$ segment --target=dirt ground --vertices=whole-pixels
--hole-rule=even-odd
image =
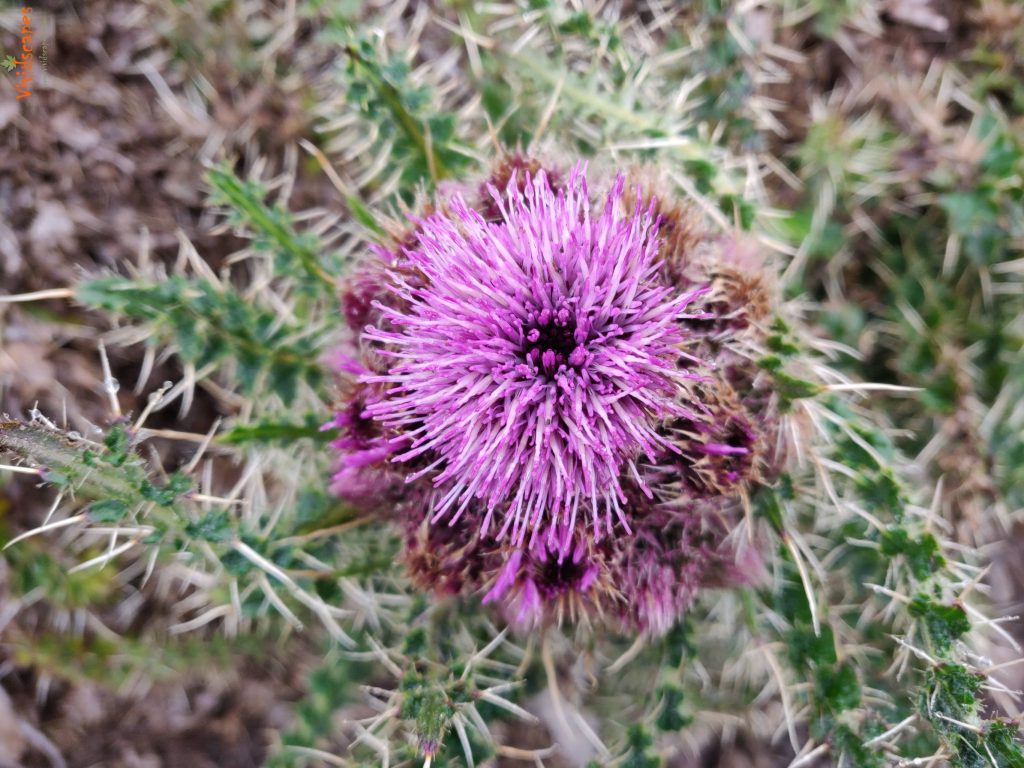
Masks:
[[[122,271],[148,249],[151,259],[172,262],[184,237],[214,264],[239,246],[231,236],[211,234],[212,221],[202,208],[204,160],[236,149],[227,138],[213,148],[208,141],[217,130],[226,135],[246,120],[281,125],[265,94],[224,88],[213,117],[170,115],[157,90],[168,86],[149,70],[153,36],[146,26],[147,8],[134,3],[102,0],[88,3],[36,3],[37,35],[47,43],[46,71],[38,73],[30,98],[17,101],[13,78],[0,76],[0,293],[11,294],[70,286],[81,272]],[[45,668],[20,664],[19,644],[31,642],[34,623],[57,620],[42,608],[18,606],[9,593],[4,559],[0,557],[0,766],[122,766],[126,768],[255,766],[261,764],[273,730],[286,724],[288,703],[300,693],[295,675],[276,660],[274,644],[237,670],[187,669],[147,689],[52,678]],[[95,339],[101,321],[59,300],[35,304],[0,307],[0,413],[24,416],[33,406],[51,415],[67,413],[69,424],[104,423],[108,418]],[[6,482],[0,490],[0,527],[13,533],[34,526],[52,500],[51,494],[24,482]],[[0,49],[11,50],[19,12],[0,9]],[[134,384],[138,367],[114,351],[111,360],[116,378]],[[196,424],[209,423],[211,405],[199,402],[190,417]],[[152,382],[181,376],[171,365],[153,372]],[[121,394],[126,409],[139,410],[127,384]],[[116,627],[116,618],[98,617]]]

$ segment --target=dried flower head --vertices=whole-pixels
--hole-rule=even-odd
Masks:
[[[620,621],[626,626],[655,635],[661,635],[668,631],[691,605],[698,590],[724,570],[724,564],[732,558],[729,551],[722,543],[722,533],[713,516],[701,515],[702,511],[691,506],[680,510],[655,509],[623,544],[623,551],[616,565],[616,581],[622,585],[625,597],[620,606]]]
[[[673,439],[675,450],[664,454],[654,471],[661,479],[660,487],[661,495],[668,498],[701,498],[728,496],[743,484],[755,478],[760,468],[761,454],[760,435],[754,428],[750,416],[730,387],[722,381],[712,381],[699,387],[702,414],[697,418],[679,418],[667,425],[666,430]]]
[[[709,290],[702,300],[703,315],[686,321],[689,328],[715,342],[733,339],[754,324],[762,323],[769,314],[771,299],[755,244],[748,240],[730,236],[719,240],[711,255],[706,254],[688,267],[688,280],[708,286]]]
[[[625,202],[628,207],[640,199],[643,205],[651,205],[659,221],[659,256],[664,279],[670,284],[681,287],[693,283],[693,275],[687,274],[707,236],[700,218],[691,202],[676,197],[661,177],[651,168],[641,167],[631,169],[625,191]]]
[[[367,325],[377,322],[379,317],[373,303],[382,299],[384,279],[383,266],[378,261],[374,260],[355,271],[354,275],[343,284],[341,295],[341,305],[348,327],[358,331]]]
[[[476,592],[483,584],[487,570],[492,567],[495,546],[482,538],[473,525],[466,522],[454,525],[433,525],[421,517],[414,515],[406,523],[405,565],[413,581],[421,590],[443,596]]]
[[[585,527],[560,534],[570,539],[569,545],[543,536],[525,548],[512,548],[493,541],[482,544],[483,560],[492,565],[483,602],[498,604],[508,621],[522,627],[568,622],[589,624],[598,619],[610,620],[627,633],[641,632],[656,636],[666,633],[687,611],[701,588],[755,583],[762,577],[760,560],[751,546],[738,551],[728,540],[728,530],[723,524],[720,509],[706,503],[691,502],[678,507],[651,501],[635,486],[626,488],[635,523],[632,535],[593,541]]]
[[[516,185],[521,193],[525,193],[527,180],[537,177],[543,171],[552,190],[558,192],[561,187],[561,174],[557,170],[550,168],[545,169],[539,159],[518,153],[510,153],[501,157],[495,162],[489,175],[479,186],[477,193],[477,208],[487,221],[502,221],[502,209],[492,193],[492,188],[501,191],[507,190],[510,183]]]

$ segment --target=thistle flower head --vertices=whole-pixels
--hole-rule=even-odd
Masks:
[[[666,453],[653,471],[660,479],[659,495],[666,499],[727,497],[744,483],[757,477],[760,469],[762,452],[758,433],[751,423],[750,416],[730,387],[722,381],[700,386],[701,417],[697,419],[682,417],[666,426],[666,433],[673,439],[675,451]]]
[[[381,427],[368,415],[366,408],[375,399],[380,397],[379,387],[355,381],[347,387],[333,419],[323,426],[324,430],[339,430],[340,436],[331,443],[336,453],[335,467],[330,486],[331,492],[344,501],[366,509],[383,507],[397,501],[403,480],[388,462],[393,449]],[[338,355],[335,364],[357,374],[369,372],[352,358]]]
[[[492,565],[494,547],[489,547],[472,525],[432,525],[421,517],[415,516],[406,521],[405,565],[414,583],[425,592],[432,592],[437,595],[446,596],[475,591],[482,586],[485,574]]]
[[[700,224],[700,219],[691,203],[677,198],[653,169],[645,168],[633,168],[625,192],[627,206],[636,199],[652,207],[659,220],[659,254],[663,277],[670,284],[681,286],[693,283],[693,277],[688,272],[705,235]]]
[[[338,463],[331,489],[345,500],[379,514],[386,508],[405,531],[405,566],[418,587],[440,595],[478,594],[513,623],[528,626],[604,619],[629,632],[664,633],[681,617],[701,588],[755,580],[760,560],[749,551],[741,559],[729,542],[730,522],[741,514],[740,497],[750,483],[776,476],[785,455],[777,450],[777,400],[758,364],[771,297],[751,242],[707,236],[687,203],[676,201],[642,173],[616,178],[604,194],[591,196],[584,167],[566,173],[524,156],[504,157],[481,185],[450,183],[382,248],[347,285],[341,303],[355,333],[348,355],[334,364],[349,380],[336,416]]]
[[[342,286],[341,301],[342,310],[349,327],[353,329],[359,329],[378,320],[378,314],[373,305],[382,295],[384,279],[380,265],[375,262],[363,266]]]
[[[654,510],[628,539],[623,541],[623,551],[616,569],[616,582],[622,584],[625,597],[620,606],[620,620],[626,625],[653,635],[661,635],[668,631],[692,603],[697,591],[709,581],[710,574],[720,571],[729,551],[721,545],[721,532],[710,528],[711,521],[704,518],[698,511],[691,508],[675,514]]]
[[[484,597],[483,603],[498,602],[505,607],[505,613],[515,624],[531,626],[545,622],[561,623],[566,618],[575,621],[603,611],[605,605],[618,600],[618,590],[611,584],[609,567],[614,547],[609,541],[595,542],[586,535],[586,531],[565,529],[556,537],[537,537],[528,548],[518,548],[502,553],[495,559],[502,564]]]
[[[678,366],[682,333],[678,320],[700,290],[680,294],[659,280],[657,225],[650,207],[621,212],[624,178],[618,177],[599,212],[593,215],[584,169],[578,167],[556,194],[542,171],[519,186],[514,173],[503,195],[490,189],[502,219],[491,223],[457,196],[448,201],[448,215],[434,215],[419,224],[415,246],[405,249],[403,261],[416,280],[394,272],[389,287],[396,301],[376,304],[383,321],[362,336],[383,346],[380,354],[391,363],[386,374],[364,376],[364,381],[386,386],[386,395],[366,408],[368,415],[402,436],[394,462],[430,461],[409,479],[430,475],[437,495],[432,519],[458,520],[472,505],[484,508],[480,528],[522,545],[528,532],[574,528],[577,517],[587,516],[596,539],[620,523],[628,530],[621,479],[626,473],[641,481],[636,461],[643,454],[650,460],[670,443],[656,428],[665,419],[691,413],[679,400],[680,384],[693,375]]]
[[[703,315],[688,320],[686,324],[691,330],[706,337],[710,341],[734,340],[754,324],[763,322],[769,313],[771,302],[768,288],[763,279],[763,264],[760,269],[750,263],[757,257],[751,253],[752,247],[750,243],[731,237],[722,239],[710,264],[702,264],[691,278],[708,285],[709,289],[702,302]]]
[[[629,483],[626,490],[635,519],[633,534],[593,541],[585,527],[558,533],[569,540],[568,544],[558,538],[540,537],[524,548],[511,548],[494,541],[483,543],[477,553],[486,553],[478,560],[491,565],[483,602],[498,604],[506,618],[519,627],[584,622],[603,616],[628,633],[642,632],[657,636],[666,633],[689,608],[701,588],[754,583],[761,578],[761,562],[751,546],[738,552],[728,539],[728,531],[714,506],[701,502],[678,508],[647,499],[635,485]]]
[[[553,191],[558,192],[561,186],[561,174],[556,170],[546,169],[538,159],[517,153],[510,153],[500,158],[494,165],[489,176],[480,184],[476,194],[478,201],[477,208],[487,221],[501,221],[503,217],[501,207],[492,192],[492,188],[501,191],[507,190],[510,183],[515,184],[521,193],[525,193],[527,180],[536,177],[543,171],[547,182]]]

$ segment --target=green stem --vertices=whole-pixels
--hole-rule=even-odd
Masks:
[[[378,74],[374,67],[362,56],[354,45],[349,45],[347,51],[350,57],[361,67],[367,78],[378,91],[399,127],[414,144],[425,160],[434,183],[449,176],[450,172],[445,166],[416,119],[406,108],[402,102],[401,94],[394,86]]]

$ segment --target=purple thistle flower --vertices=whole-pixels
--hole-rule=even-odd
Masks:
[[[653,514],[624,545],[624,551],[616,573],[616,581],[621,584],[627,598],[622,603],[622,622],[657,636],[666,633],[689,607],[708,573],[716,568],[721,560],[714,536],[703,530],[701,516],[686,510],[674,515]]]
[[[673,437],[676,450],[663,456],[656,467],[651,467],[651,474],[659,477],[660,497],[667,499],[685,497],[700,498],[727,497],[744,483],[757,478],[761,463],[759,437],[739,399],[725,383],[717,382],[709,386],[701,385],[698,390],[702,414],[700,419],[680,418],[667,425],[666,432]]]
[[[631,476],[648,495],[636,461],[643,454],[651,461],[672,444],[657,428],[666,418],[695,417],[679,400],[680,385],[695,376],[679,366],[684,309],[703,289],[681,294],[659,280],[657,225],[651,206],[644,210],[638,196],[633,213],[620,213],[624,182],[620,175],[606,199],[603,211],[593,216],[584,169],[577,167],[556,195],[543,171],[520,187],[513,173],[503,196],[490,188],[501,219],[491,223],[454,195],[445,213],[420,221],[414,245],[404,249],[403,273],[392,272],[391,301],[375,303],[384,322],[363,332],[363,338],[382,344],[379,354],[393,362],[388,373],[364,375],[362,381],[386,386],[385,396],[366,406],[366,413],[396,435],[394,462],[429,462],[410,475],[407,481],[429,476],[436,491],[432,522],[447,516],[451,525],[471,507],[483,507],[482,532],[486,534],[497,517],[498,539],[510,533],[513,544],[522,545],[528,532],[574,530],[578,516],[588,516],[595,540],[620,523],[629,531],[621,478]]]
[[[394,244],[376,250],[342,286],[341,307],[353,331],[330,364],[342,375],[333,446],[338,457],[330,489],[360,511],[392,518],[404,532],[406,570],[417,587],[441,596],[478,594],[514,624],[532,626],[600,618],[628,632],[664,633],[684,614],[701,588],[755,582],[764,575],[757,549],[730,541],[729,530],[742,511],[740,499],[750,484],[773,479],[783,467],[776,397],[769,378],[757,365],[773,295],[754,241],[710,237],[687,204],[636,174],[631,182],[618,177],[607,194],[591,199],[583,167],[568,173],[515,154],[501,159],[483,184],[449,184],[406,225],[392,227]],[[610,536],[617,525],[629,535]]]
[[[402,479],[388,461],[394,450],[394,446],[366,410],[368,405],[380,396],[379,386],[356,382],[345,391],[344,401],[336,411],[335,417],[321,428],[322,431],[338,429],[340,436],[330,443],[337,455],[330,491],[344,501],[364,509],[381,508],[397,499],[397,492],[402,484]],[[365,375],[370,372],[357,361],[339,353],[333,361],[336,367],[353,375]]]
[[[635,521],[633,534],[594,542],[583,525],[572,532],[560,531],[557,538],[538,537],[527,547],[511,548],[496,542],[478,544],[474,560],[490,565],[483,602],[496,604],[509,621],[524,628],[561,623],[565,620],[587,622],[598,617],[615,621],[625,632],[646,632],[653,636],[664,635],[687,611],[701,588],[757,583],[764,576],[761,562],[754,547],[731,544],[718,503],[689,503],[679,508],[647,499],[635,484],[626,481],[626,492]],[[452,570],[453,560],[439,574]],[[448,526],[430,526],[434,529],[451,530]]]
[[[618,554],[612,567],[610,581],[621,589],[624,598],[615,604],[621,626],[659,636],[669,631],[689,608],[700,590],[712,587],[759,583],[763,577],[762,564],[755,550],[744,542],[737,546],[729,541],[728,530],[721,516],[723,510],[715,503],[690,503],[674,510],[671,505],[640,503],[644,510],[633,536],[623,537],[617,542]]]
[[[373,302],[379,299],[384,281],[379,268],[375,270],[364,268],[356,273],[343,287],[341,298],[342,311],[350,328],[358,329],[378,319],[378,314],[373,306]]]
[[[602,603],[615,599],[617,594],[607,582],[607,555],[611,548],[588,545],[585,531],[577,531],[569,541],[570,531],[565,531],[556,538],[536,537],[528,548],[516,548],[506,555],[502,566],[483,600],[484,604],[500,601],[509,619],[519,625],[534,626],[548,619],[560,623],[567,612],[573,621],[587,615],[587,608],[602,609]]]

